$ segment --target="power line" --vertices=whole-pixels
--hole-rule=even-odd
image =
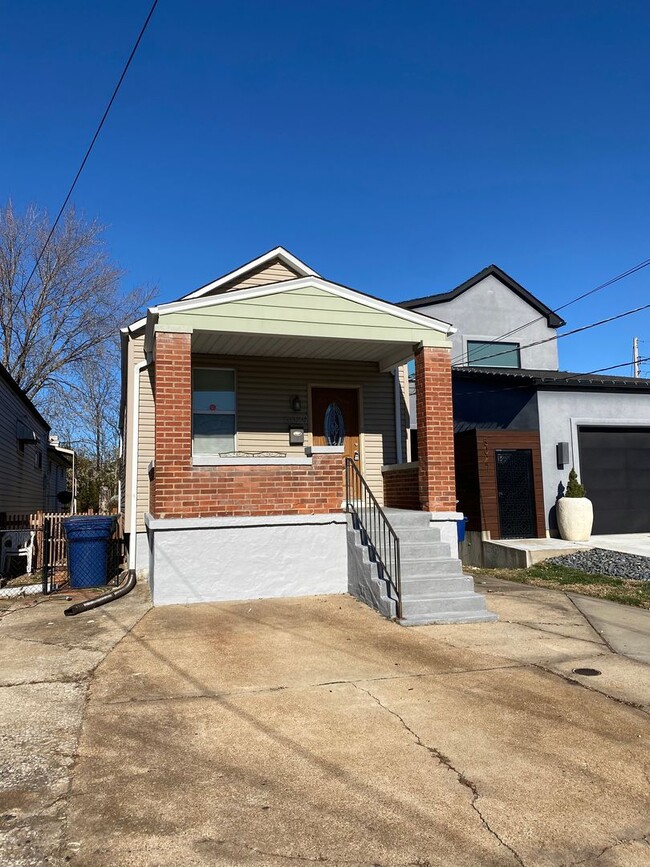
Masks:
[[[36,271],[68,203],[92,151],[119,91],[128,70],[158,3],[158,0],[154,0],[146,18],[107,105],[77,172],[69,188],[66,196],[49,233],[40,251],[30,274],[22,289],[22,293],[24,294]]]
[[[589,324],[571,330],[563,333],[554,335],[550,337],[519,346],[520,350],[548,343],[612,322],[645,310],[650,308],[650,304],[646,304],[641,306]],[[507,349],[474,360],[482,362],[504,355],[510,354],[513,350]],[[456,359],[452,359],[452,364]]]
[[[552,312],[557,314],[559,311],[564,309],[629,276],[649,266],[650,264],[650,258],[643,261],[599,285],[556,308]],[[491,345],[516,333],[537,322],[547,318],[546,315],[541,315],[489,341],[485,341],[486,345]],[[453,359],[451,363],[464,359],[467,353],[461,353],[461,355]]]
[[[630,360],[621,363],[601,368],[584,373],[572,373],[562,377],[550,377],[546,380],[536,384],[541,386],[548,385],[552,385],[575,382],[579,378],[592,376],[592,375],[630,366]],[[535,383],[528,382],[516,385],[498,388],[484,389],[468,392],[462,392],[459,397],[490,394],[523,389],[529,389],[535,385]],[[502,368],[493,375],[497,375],[502,372],[507,376],[509,368]],[[650,362],[650,356],[639,359],[639,363]],[[472,370],[472,368],[463,366],[461,370]],[[629,381],[635,381],[631,376]],[[525,368],[521,371],[525,375]]]

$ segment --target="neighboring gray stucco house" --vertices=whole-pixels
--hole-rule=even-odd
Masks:
[[[558,370],[557,342],[553,340],[530,347],[524,345],[555,337],[557,329],[565,324],[564,320],[503,271],[495,265],[491,265],[450,291],[401,302],[399,306],[452,323],[457,330],[452,339],[452,364],[459,365],[507,366],[529,369]]]
[[[574,466],[595,505],[594,533],[650,532],[650,381],[596,373],[580,374],[558,371],[557,341],[553,339],[565,321],[494,264],[451,291],[401,303],[405,308],[447,320],[457,329],[452,364],[458,508],[469,517],[468,532],[484,539],[530,537],[556,533],[555,504]]]

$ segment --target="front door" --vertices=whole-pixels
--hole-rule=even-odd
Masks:
[[[516,538],[531,538],[536,536],[536,516],[533,475],[532,454],[531,449],[507,449],[496,451],[496,478],[500,532],[500,539]]]
[[[344,446],[344,457],[351,457],[359,466],[360,460],[359,431],[359,413],[358,390],[353,388],[337,388],[315,387],[311,390],[313,437],[313,446]]]

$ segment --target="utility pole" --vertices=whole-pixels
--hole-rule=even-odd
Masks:
[[[638,346],[639,338],[634,336],[633,341],[633,364],[634,378],[636,379],[640,378],[640,372],[639,355]]]

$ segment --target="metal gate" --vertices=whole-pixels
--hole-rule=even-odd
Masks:
[[[516,538],[530,538],[536,536],[536,522],[532,454],[531,449],[510,449],[506,450],[496,450],[496,476],[500,533],[502,539]]]

